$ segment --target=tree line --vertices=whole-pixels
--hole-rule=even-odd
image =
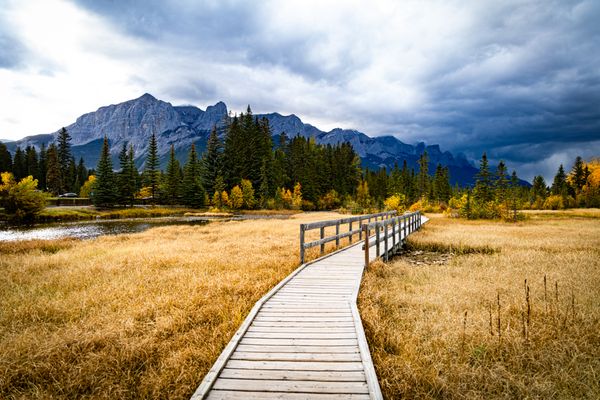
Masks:
[[[165,171],[160,170],[156,136],[152,135],[149,140],[147,155],[142,173],[138,173],[133,161],[135,157],[132,147],[123,146],[119,159],[119,168],[115,170],[110,159],[108,138],[105,138],[93,181],[92,198],[97,205],[104,206],[132,204],[135,197],[141,197],[153,202],[168,204],[182,204],[192,207],[277,208],[323,209],[341,205],[342,200],[353,196],[361,179],[360,159],[349,143],[334,145],[317,145],[314,140],[297,136],[289,139],[284,132],[277,137],[277,143],[273,143],[272,133],[267,118],[255,118],[249,106],[247,111],[227,120],[222,140],[214,126],[208,138],[206,151],[199,157],[194,144],[190,146],[186,162],[182,166],[175,156],[175,148],[171,146]]]
[[[58,133],[56,140],[47,147],[43,143],[38,152],[34,146],[29,145],[23,149],[17,146],[13,158],[4,143],[0,143],[0,172],[11,172],[17,182],[30,175],[37,183],[37,188],[48,192],[54,195],[62,194],[67,192],[78,193],[90,174],[82,158],[76,163],[71,151],[71,137],[67,130],[63,127]]]

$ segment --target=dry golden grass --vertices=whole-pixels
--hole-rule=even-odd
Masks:
[[[0,246],[0,398],[17,399],[54,398],[106,398],[115,399],[154,398],[184,399],[190,396],[256,301],[298,265],[298,223],[340,217],[332,213],[302,213],[286,219],[219,222],[201,226],[184,226],[155,228],[139,234],[108,236],[88,241],[27,242]]]
[[[400,256],[387,265],[380,262],[372,264],[364,279],[359,299],[359,305],[379,379],[386,398],[460,398],[477,399],[500,398],[600,398],[600,236],[599,209],[574,213],[578,218],[565,218],[565,212],[538,214],[523,223],[513,224],[500,222],[452,220],[438,215],[410,239],[410,248],[431,251],[451,251],[455,254],[447,264],[410,264],[405,256]]]

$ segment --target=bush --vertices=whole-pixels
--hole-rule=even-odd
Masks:
[[[306,211],[314,211],[316,208],[315,204],[312,202],[308,200],[302,200],[301,209],[301,210]]]
[[[543,208],[547,210],[556,210],[570,208],[575,206],[575,202],[573,198],[569,196],[551,195],[546,200],[543,205]]]
[[[400,214],[404,212],[406,208],[405,205],[406,201],[406,197],[402,194],[396,194],[389,197],[384,201],[384,205],[386,210],[391,211],[396,210]]]
[[[5,172],[0,175],[2,183],[0,186],[0,201],[9,217],[15,220],[20,221],[30,222],[45,208],[47,195],[37,190],[38,181],[31,176],[27,176],[17,183],[14,179],[12,173]]]
[[[241,188],[237,185],[232,188],[229,196],[229,200],[228,204],[230,208],[235,209],[239,209],[242,207],[243,203],[243,194]]]
[[[338,193],[332,189],[318,200],[319,209],[324,210],[329,210],[337,208],[341,205],[341,200]]]

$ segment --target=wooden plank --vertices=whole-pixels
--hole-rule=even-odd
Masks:
[[[361,362],[293,362],[271,361],[257,361],[235,360],[230,360],[227,364],[227,368],[262,370],[285,370],[320,371],[363,371],[363,366]]]
[[[309,353],[359,353],[359,349],[358,346],[293,346],[271,345],[251,345],[239,344],[236,350],[242,352],[255,352],[278,353],[300,353],[304,352]]]
[[[245,337],[241,340],[240,345],[246,344],[251,345],[287,345],[310,346],[346,346],[344,345],[353,346],[358,345],[358,341],[357,338],[347,339],[292,339],[288,338],[284,339],[264,338],[251,338]]]
[[[301,353],[271,353],[265,352],[261,353],[257,352],[244,352],[237,350],[230,357],[231,360],[244,360],[267,361],[311,361],[334,362],[362,361],[359,353],[309,353],[305,352]]]
[[[307,381],[264,380],[228,379],[218,378],[213,387],[218,390],[235,390],[254,391],[277,392],[312,393],[368,394],[368,388],[366,383],[360,382],[329,382]]]
[[[339,327],[333,327],[316,325],[312,327],[306,327],[290,326],[286,327],[274,326],[254,326],[249,328],[248,332],[289,332],[312,333],[350,333],[355,332],[355,326]]]
[[[298,393],[266,392],[239,391],[228,390],[215,390],[210,392],[209,396],[206,398],[209,400],[233,400],[237,399],[242,400],[271,400],[275,399],[282,400],[368,400],[371,398],[366,394],[334,394]]]
[[[310,317],[264,317],[259,314],[254,320],[257,321],[288,322],[294,321],[303,322],[345,322],[347,321],[352,322],[352,317],[320,317],[316,316]]]
[[[333,381],[342,382],[346,381],[357,382],[366,382],[364,372],[360,371],[346,371],[342,372],[320,371],[298,371],[276,370],[257,370],[239,369],[225,368],[219,376],[223,378],[244,379],[281,380],[325,381]]]
[[[355,333],[300,333],[299,332],[295,333],[274,332],[270,333],[256,332],[249,332],[243,337],[252,338],[263,338],[298,339],[352,339],[357,337]]]

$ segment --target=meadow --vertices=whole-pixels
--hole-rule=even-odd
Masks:
[[[153,398],[188,399],[256,301],[282,279],[298,266],[298,223],[340,217],[333,213],[303,213],[284,219],[264,219],[210,223],[202,226],[177,226],[154,228],[142,233],[102,237],[92,240],[36,241],[0,244],[0,398],[15,399],[67,398],[105,398],[116,399]]]
[[[454,220],[435,214],[423,230],[410,237],[406,252],[386,264],[375,261],[365,275],[359,298],[359,307],[383,393],[387,399],[408,398],[436,399],[441,398],[476,399],[503,398],[600,398],[600,210],[574,210],[563,212],[527,212],[527,220],[518,223]]]
[[[15,399],[70,398],[151,398],[188,399],[256,301],[298,265],[298,227],[300,223],[341,217],[334,213],[302,213],[286,218],[220,222],[199,226],[175,226],[154,228],[142,233],[102,237],[92,240],[27,241],[0,245],[0,398]],[[406,252],[387,263],[374,262],[365,274],[358,303],[381,386],[386,398],[599,398],[600,344],[600,223],[600,209],[575,212],[529,212],[527,220],[517,223],[454,220],[435,214],[423,229],[410,238]],[[318,254],[309,251],[308,259]]]

